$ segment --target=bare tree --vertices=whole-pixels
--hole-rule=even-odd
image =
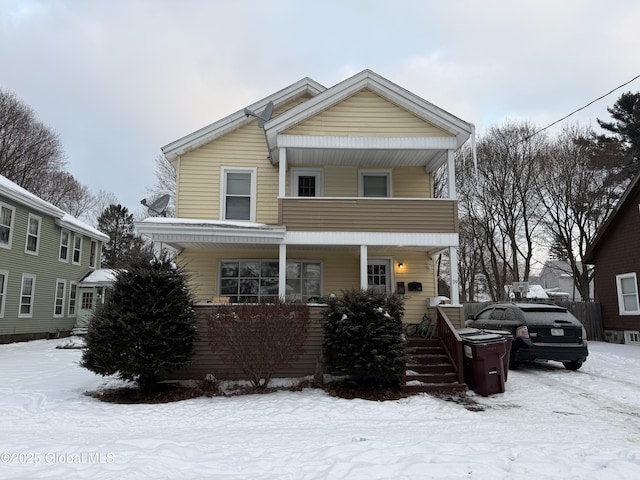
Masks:
[[[166,209],[166,216],[171,217],[175,215],[176,176],[176,171],[174,165],[166,159],[165,155],[160,155],[155,159],[156,167],[155,173],[156,181],[152,188],[147,189],[147,191],[153,199],[158,198],[163,195],[168,194],[172,197]]]

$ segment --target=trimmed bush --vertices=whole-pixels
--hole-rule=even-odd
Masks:
[[[251,382],[255,388],[265,389],[276,372],[291,365],[303,353],[308,334],[309,318],[309,307],[300,303],[277,302],[278,303],[241,304],[233,304],[214,307],[214,313],[208,318],[209,334],[209,343],[212,351],[219,354],[225,362],[238,368]]]
[[[101,375],[117,374],[120,378],[137,382],[141,389],[147,391],[156,389],[160,373],[188,363],[192,353],[194,339],[196,335],[194,301],[187,287],[187,279],[183,269],[175,266],[165,254],[157,259],[138,259],[117,274],[112,293],[103,306],[97,309],[89,325],[81,366]]]
[[[330,371],[348,375],[361,386],[372,387],[393,387],[400,386],[406,366],[405,345],[403,337],[402,320],[404,309],[403,301],[399,296],[360,290],[344,291],[341,297],[330,297],[326,299],[329,308],[325,312],[324,343],[323,347],[326,364]]]

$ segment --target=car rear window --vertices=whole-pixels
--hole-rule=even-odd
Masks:
[[[533,307],[525,306],[520,307],[523,311],[528,312],[553,313],[563,313],[567,311],[567,309],[563,307],[557,306],[546,307],[532,306]]]

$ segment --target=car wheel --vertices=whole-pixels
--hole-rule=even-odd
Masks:
[[[573,370],[573,371],[577,370],[582,366],[583,362],[584,361],[579,359],[575,361],[563,362],[564,367],[569,370]]]

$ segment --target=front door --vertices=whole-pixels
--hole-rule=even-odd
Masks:
[[[367,266],[367,277],[368,289],[381,293],[391,294],[391,274],[390,265],[391,263],[389,259],[369,259]]]

